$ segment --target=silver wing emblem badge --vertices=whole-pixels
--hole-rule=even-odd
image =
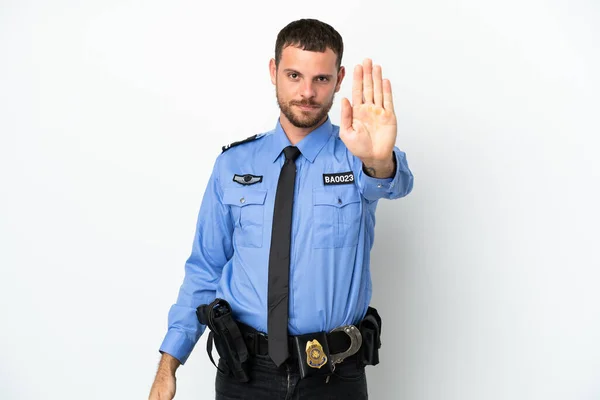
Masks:
[[[257,176],[250,174],[241,175],[235,174],[232,180],[243,185],[250,185],[262,182],[263,176]]]

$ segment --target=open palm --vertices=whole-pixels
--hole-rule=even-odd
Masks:
[[[340,137],[352,153],[363,161],[368,160],[377,161],[389,159],[396,141],[397,129],[396,117],[394,111],[390,80],[383,80],[381,67],[377,65],[373,67],[371,59],[366,59],[362,65],[357,65],[354,70],[352,97],[352,106],[347,98],[342,99],[342,108],[340,130]]]

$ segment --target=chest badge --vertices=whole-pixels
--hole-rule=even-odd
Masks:
[[[262,182],[263,176],[256,176],[251,174],[247,174],[243,175],[234,174],[233,181],[234,181],[243,185],[250,185]]]
[[[306,344],[307,363],[310,367],[320,369],[327,361],[327,357],[324,353],[322,345],[316,340],[308,341]]]
[[[324,185],[331,185],[350,184],[354,183],[354,176],[353,171],[347,171],[349,172],[333,173],[327,174],[323,174],[323,181]]]

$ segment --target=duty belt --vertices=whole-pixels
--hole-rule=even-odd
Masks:
[[[381,318],[374,308],[368,307],[366,314],[357,326],[349,325],[334,329],[330,332],[319,332],[288,337],[291,359],[296,361],[299,367],[301,378],[311,376],[332,374],[337,364],[350,359],[356,360],[359,366],[379,364],[379,349],[381,345]],[[199,322],[207,326],[210,330],[207,342],[207,352],[212,363],[216,365],[212,356],[213,340],[219,354],[226,362],[233,376],[241,382],[247,382],[249,378],[249,357],[253,355],[268,355],[268,336],[245,324],[234,320],[231,308],[225,300],[216,298],[213,302],[199,306],[196,311]]]
[[[334,329],[325,335],[332,365],[338,364],[347,359],[355,360],[358,352],[362,344],[362,337],[357,327],[353,325],[348,325]],[[268,336],[245,324],[237,322],[248,347],[248,352],[253,355],[260,355],[265,356],[269,354],[269,340]],[[298,348],[298,343],[297,336],[288,336],[288,347],[291,352],[291,359],[296,360],[307,349],[303,348]],[[316,334],[301,335],[313,338]]]

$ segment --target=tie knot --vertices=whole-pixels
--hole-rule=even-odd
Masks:
[[[283,150],[286,160],[288,160],[295,161],[298,156],[300,155],[300,151],[297,147],[293,146],[288,146]]]

